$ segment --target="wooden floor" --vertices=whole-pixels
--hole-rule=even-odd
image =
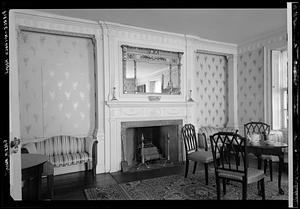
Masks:
[[[147,171],[142,171],[130,173],[117,172],[113,173],[101,174],[97,174],[94,182],[91,173],[82,172],[78,172],[69,174],[59,175],[54,177],[54,195],[53,200],[86,200],[83,191],[84,189],[94,187],[99,187],[104,185],[115,184],[145,179],[176,174],[184,175],[185,168],[183,164],[182,166],[177,166],[160,169],[151,170]],[[42,189],[43,195],[46,200],[46,179],[43,179]],[[282,175],[282,180],[287,180],[287,167],[286,165]],[[277,178],[277,166],[278,165],[274,164],[273,169],[273,178]],[[190,163],[189,175],[192,175],[192,169],[193,163]],[[203,165],[199,164],[197,169],[204,169]],[[269,174],[267,170],[267,179],[270,179]]]

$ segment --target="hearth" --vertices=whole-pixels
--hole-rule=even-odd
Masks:
[[[182,125],[182,120],[158,120],[156,121],[130,121],[121,123],[122,147],[122,157],[121,168],[123,172],[159,168],[168,166],[182,162],[182,143],[180,139],[180,132]]]

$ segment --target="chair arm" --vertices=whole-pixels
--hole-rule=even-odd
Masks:
[[[90,155],[88,156],[92,156],[93,160],[98,157],[95,156],[97,155],[96,151],[97,153],[97,143],[98,143],[97,139],[95,139],[91,137],[86,137],[85,140],[85,151]]]
[[[21,153],[24,154],[25,154],[29,153],[28,149],[23,147],[21,149]]]
[[[38,154],[37,153],[37,151],[35,146],[34,143],[26,143],[28,144],[22,145],[21,152],[22,153]]]

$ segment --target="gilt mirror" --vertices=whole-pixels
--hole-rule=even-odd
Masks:
[[[123,78],[123,94],[162,94],[181,95],[181,59],[184,52],[175,52],[155,49],[136,47],[126,45],[122,45],[122,56]]]

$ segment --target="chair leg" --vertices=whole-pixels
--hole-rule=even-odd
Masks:
[[[247,180],[244,180],[242,184],[243,184],[242,187],[242,199],[245,200],[247,199]]]
[[[264,174],[266,174],[267,166],[267,160],[264,160]]]
[[[207,186],[208,184],[208,164],[206,163],[204,164],[205,168],[205,182]]]
[[[262,200],[265,200],[265,191],[264,178],[260,180],[261,186],[261,190]]]
[[[270,180],[273,181],[272,174],[272,160],[269,160],[269,164],[270,176]]]
[[[96,166],[94,164],[92,170],[92,176],[94,180],[96,176]]]
[[[197,164],[197,162],[195,160],[194,164],[193,173],[194,175],[196,170]]]
[[[220,177],[216,176],[216,181],[217,195],[217,200],[220,200],[220,183],[219,178]]]
[[[89,177],[88,173],[89,174],[88,170],[89,172],[88,167],[88,163],[86,161],[85,166],[85,178],[88,178]]]
[[[186,160],[186,164],[185,175],[185,179],[187,177],[189,166],[189,160]]]
[[[240,156],[237,156],[237,165],[240,166]]]
[[[225,196],[226,192],[226,179],[223,178],[222,180],[223,182],[223,193]]]
[[[54,194],[53,189],[54,175],[52,174],[50,175],[48,175],[47,178],[47,188],[50,200],[51,199],[53,199],[53,192]]]

